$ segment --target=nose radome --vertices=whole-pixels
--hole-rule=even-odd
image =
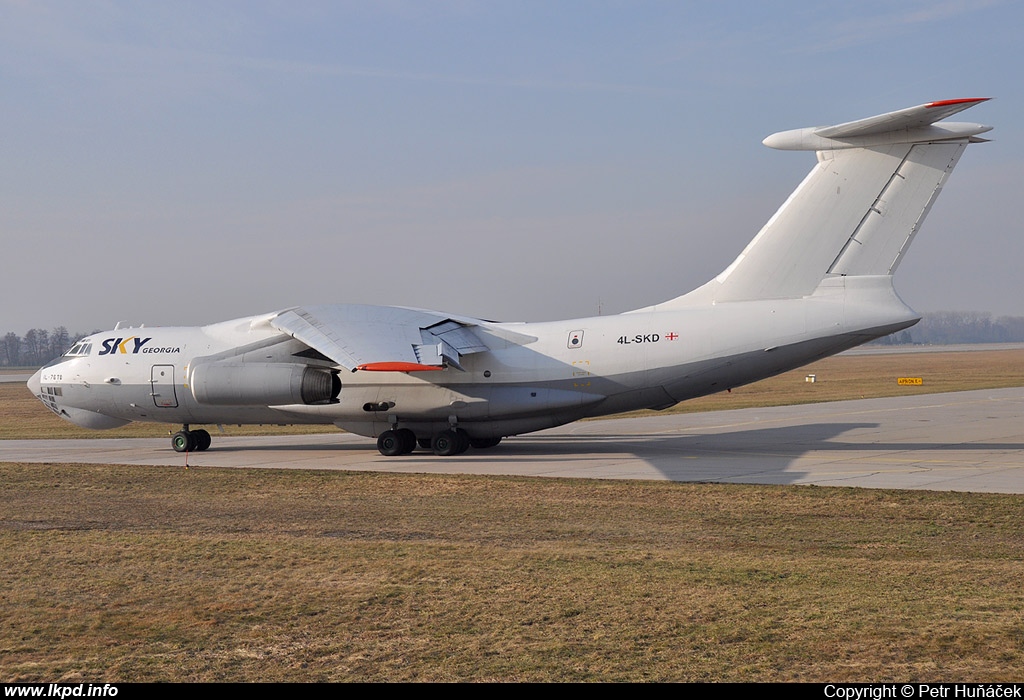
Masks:
[[[41,387],[41,370],[35,372],[27,382],[27,386],[34,396],[39,396]]]

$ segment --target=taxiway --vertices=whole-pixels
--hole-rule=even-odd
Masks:
[[[545,477],[658,480],[769,484],[798,484],[987,492],[1024,493],[1024,387],[779,407],[587,421],[507,440],[491,450],[472,450],[458,457],[442,458],[421,450],[404,457],[382,457],[371,440],[346,433],[266,437],[232,437],[215,434],[211,450],[187,455],[191,467],[279,468],[538,476]],[[0,441],[0,462],[107,463],[184,467],[185,455],[171,451],[168,439],[100,439]]]

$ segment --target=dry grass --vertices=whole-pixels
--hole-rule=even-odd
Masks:
[[[740,681],[1019,680],[1024,667],[1024,544],[1020,530],[1021,496],[840,489],[355,473],[11,464],[0,467],[4,492],[0,505],[4,623],[0,630],[0,676],[3,680],[204,681],[494,681],[695,680]]]

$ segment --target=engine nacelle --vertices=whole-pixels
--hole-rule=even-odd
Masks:
[[[327,403],[336,400],[341,388],[341,383],[336,373],[299,364],[271,363],[213,362],[195,365],[191,371],[190,385],[193,396],[198,403],[208,405],[282,405]]]

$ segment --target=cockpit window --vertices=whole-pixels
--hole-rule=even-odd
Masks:
[[[70,350],[65,353],[64,357],[69,357],[86,356],[90,354],[92,345],[90,341],[82,340],[75,343]]]

